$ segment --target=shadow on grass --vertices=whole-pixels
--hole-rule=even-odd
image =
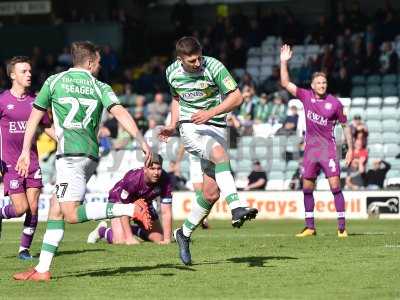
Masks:
[[[347,235],[351,236],[376,236],[385,235],[385,233],[351,233]]]
[[[58,279],[70,277],[83,277],[88,276],[95,277],[116,276],[131,273],[145,272],[148,271],[164,269],[171,269],[187,271],[191,271],[193,272],[197,270],[186,266],[182,266],[173,264],[158,264],[154,266],[140,266],[124,267],[103,269],[86,271],[74,273],[69,273],[68,275],[56,276],[53,278]],[[171,273],[161,273],[153,275],[160,276],[166,276],[171,277],[177,274]]]
[[[281,256],[263,256],[265,257],[257,256],[249,256],[247,257],[236,257],[227,259],[227,261],[234,263],[248,263],[249,268],[250,267],[265,267],[265,263],[272,260],[295,260],[299,259],[297,257]]]
[[[108,250],[104,249],[84,249],[82,250],[73,250],[61,251],[57,252],[56,256],[70,255],[86,253],[91,252],[104,252]]]

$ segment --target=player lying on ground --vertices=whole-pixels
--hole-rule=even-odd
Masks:
[[[1,153],[1,169],[4,185],[4,195],[9,196],[12,203],[0,208],[0,238],[2,229],[2,220],[20,217],[26,213],[24,222],[24,226],[20,242],[18,257],[23,260],[32,259],[29,250],[34,236],[38,221],[38,201],[42,185],[41,171],[38,160],[38,155],[36,145],[33,145],[29,153],[31,162],[27,177],[20,176],[15,169],[19,154],[22,150],[24,135],[26,124],[32,109],[32,105],[35,100],[34,94],[29,91],[31,84],[31,63],[29,57],[17,56],[11,59],[7,65],[7,74],[10,78],[12,83],[11,89],[4,91],[0,96],[0,101]],[[50,135],[55,135],[51,131],[51,123],[46,113],[41,121],[41,125],[46,126],[45,131]]]
[[[239,228],[247,220],[255,218],[258,213],[257,209],[247,207],[247,203],[240,201],[231,171],[227,147],[226,114],[239,106],[242,102],[243,98],[235,81],[223,64],[214,58],[202,55],[202,48],[198,40],[193,37],[183,37],[177,42],[176,47],[177,60],[167,68],[166,75],[173,98],[171,108],[171,123],[160,131],[161,140],[166,141],[175,131],[178,121],[181,138],[186,151],[201,158],[204,176],[202,192],[196,192],[196,199],[193,203],[191,213],[180,228],[173,233],[180,249],[180,258],[184,264],[191,264],[191,258],[189,247],[190,236],[195,229],[209,213],[213,205],[219,198],[220,191],[230,207],[232,215],[232,226]]]
[[[52,112],[57,140],[56,181],[56,189],[55,196],[50,201],[49,217],[38,264],[36,267],[25,272],[15,274],[13,278],[17,280],[31,280],[35,281],[50,280],[51,275],[49,271],[51,263],[64,234],[65,221],[72,224],[95,220],[125,216],[140,220],[146,228],[151,228],[151,220],[147,205],[144,201],[138,201],[134,204],[104,203],[92,203],[80,204],[84,199],[87,182],[96,170],[99,158],[99,149],[97,134],[102,113],[104,107],[111,113],[131,136],[136,138],[145,153],[146,165],[151,158],[150,148],[145,142],[129,112],[121,106],[116,96],[109,85],[99,81],[94,77],[100,69],[100,53],[98,48],[90,42],[74,42],[71,46],[71,53],[74,67],[66,71],[50,76],[43,85],[37,97],[27,124],[23,144],[23,149],[16,165],[16,169],[21,176],[28,177],[30,168],[30,151],[35,131],[46,110],[51,108]]]
[[[345,201],[341,190],[340,181],[340,167],[339,158],[337,154],[334,133],[335,126],[338,122],[342,125],[348,146],[348,151],[346,155],[346,164],[349,165],[353,156],[353,146],[351,132],[349,126],[347,126],[347,119],[343,112],[343,106],[337,98],[327,93],[327,77],[325,73],[317,72],[312,75],[311,82],[311,90],[298,88],[294,83],[290,82],[288,70],[288,62],[292,56],[292,51],[288,45],[283,45],[281,49],[281,85],[297,98],[303,103],[306,120],[305,147],[303,163],[303,187],[305,211],[305,227],[302,232],[295,236],[302,237],[316,235],[314,220],[314,203],[313,192],[315,188],[315,181],[321,170],[322,170],[328,179],[331,190],[333,194],[338,220],[338,237],[347,237],[347,233],[345,223]]]
[[[147,230],[140,224],[131,224],[129,217],[124,216],[119,218],[115,218],[111,220],[111,228],[107,228],[107,223],[103,221],[88,235],[87,243],[94,243],[103,238],[110,244],[137,244],[140,242],[134,237],[136,236],[143,240],[150,241],[160,244],[167,244],[171,242],[172,228],[172,188],[169,176],[162,168],[162,156],[153,153],[150,166],[131,170],[113,187],[109,194],[109,201],[113,203],[135,203],[138,199],[142,199],[148,203],[152,222],[152,226],[151,230]],[[161,197],[161,208],[162,226],[158,215],[151,202],[157,197]]]

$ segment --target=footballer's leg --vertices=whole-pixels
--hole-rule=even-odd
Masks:
[[[50,280],[51,276],[49,270],[54,256],[57,251],[59,244],[63,238],[65,225],[62,213],[61,208],[55,196],[53,195],[50,201],[50,206],[47,227],[44,237],[39,259],[39,264],[33,269],[29,269],[28,271],[14,274],[13,277],[16,280],[47,281]]]
[[[24,260],[33,259],[29,252],[30,247],[35,233],[38,222],[38,202],[40,194],[40,188],[28,188],[26,191],[26,197],[29,205],[29,209],[27,210],[24,222],[24,228],[21,237],[19,252],[19,258]]]
[[[341,190],[340,181],[340,177],[338,176],[331,176],[333,177],[328,177],[328,179],[330,186],[331,191],[334,197],[334,201],[336,210],[337,211],[338,229],[338,237],[339,237],[343,238],[348,236],[346,229],[345,212],[345,200],[343,194]]]
[[[314,204],[315,206],[314,200],[313,193],[315,186],[315,179],[310,178],[310,179],[303,178],[303,183],[304,206],[305,210],[305,226],[303,230],[295,236],[298,237],[304,237],[317,235],[316,234],[314,219]]]

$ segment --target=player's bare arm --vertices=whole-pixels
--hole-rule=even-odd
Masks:
[[[178,121],[179,121],[179,99],[178,97],[174,97],[172,98],[171,107],[171,117],[170,124],[169,124],[161,129],[159,133],[159,139],[164,142],[167,142],[169,137],[173,135],[175,133]]]
[[[243,100],[242,94],[239,89],[236,89],[227,96],[224,101],[215,107],[214,107],[209,110],[201,110],[194,114],[193,114],[192,118],[193,123],[198,124],[203,124],[215,116],[233,111],[236,108],[242,104]]]
[[[120,217],[120,220],[124,235],[125,239],[125,243],[128,245],[140,244],[140,242],[136,239],[132,233],[130,221],[129,217],[125,216],[121,216],[123,217]]]
[[[292,51],[290,47],[290,46],[285,44],[281,47],[280,62],[281,60],[280,67],[280,71],[281,83],[282,87],[286,89],[288,92],[294,96],[296,96],[297,88],[295,84],[290,81],[288,69],[288,61],[291,59],[292,55]]]
[[[52,127],[48,127],[44,128],[44,132],[52,139],[57,142],[57,137],[56,137],[54,125],[50,126]]]
[[[349,124],[343,123],[345,124],[341,124],[344,132],[344,134],[348,148],[348,150],[346,154],[345,163],[346,161],[346,166],[349,166],[351,162],[353,159],[353,141],[350,126],[347,125]]]
[[[15,168],[20,176],[27,177],[30,163],[30,152],[33,138],[35,134],[39,124],[45,113],[45,111],[40,110],[34,107],[33,108],[27,123],[24,137],[23,148],[21,153],[19,157]]]
[[[130,135],[135,138],[145,154],[145,164],[148,165],[151,160],[151,150],[150,148],[144,139],[135,122],[129,113],[125,108],[120,105],[114,105],[110,110],[110,112],[117,120]]]
[[[163,241],[160,242],[160,244],[168,244],[171,242],[172,228],[172,205],[170,204],[161,203],[162,226],[163,232]]]

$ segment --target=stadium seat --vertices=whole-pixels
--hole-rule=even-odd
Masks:
[[[383,142],[383,138],[381,133],[379,132],[370,132],[368,136],[368,143],[371,144],[382,144]]]
[[[369,85],[371,86],[367,86],[366,95],[368,97],[381,96],[382,94],[382,90],[380,85]]]
[[[190,165],[189,161],[182,160],[180,163],[180,166],[181,172],[189,172],[190,170]]]
[[[351,104],[351,98],[345,98],[341,97],[339,98],[338,98],[340,102],[341,102],[344,107],[349,107]]]
[[[400,176],[400,170],[396,170],[392,169],[391,170],[390,169],[386,175],[386,176],[387,179],[392,178],[399,178]]]
[[[261,56],[261,48],[259,47],[251,47],[248,51],[247,55],[249,56],[247,57],[252,57]]]
[[[295,67],[299,68],[306,62],[304,54],[300,54],[300,53],[298,54],[294,54],[294,55],[291,60],[291,66],[295,68]]]
[[[285,173],[283,171],[279,171],[280,170],[276,171],[271,171],[268,175],[268,180],[277,179],[284,180],[285,178]]]
[[[375,74],[367,76],[366,80],[366,84],[369,85],[379,85],[381,82],[381,76],[377,74]]]
[[[349,112],[349,120],[352,120],[355,115],[359,115],[364,119],[365,119],[366,113],[366,112],[363,108],[359,107],[354,107],[356,108],[351,108]]]
[[[280,179],[271,179],[267,181],[266,190],[283,190],[284,188],[284,180]]]
[[[237,171],[243,171],[243,172],[247,171],[249,174],[252,169],[252,161],[248,159],[242,159],[237,162]]]
[[[286,163],[283,160],[273,159],[270,163],[268,170],[273,171],[281,171],[281,172],[285,171],[286,167]]]
[[[259,67],[261,63],[261,59],[258,57],[249,57],[246,62],[247,68],[258,67]]]
[[[399,170],[400,172],[400,159],[394,158],[388,158],[386,161],[391,165],[391,169],[395,170]]]
[[[380,97],[371,97],[367,99],[369,100],[368,101],[367,106],[370,107],[380,107],[382,105],[383,99]]]
[[[369,144],[368,147],[368,155],[372,157],[382,157],[383,151],[383,145],[381,144]]]
[[[369,132],[376,132],[380,133],[382,130],[382,126],[381,121],[377,120],[369,120],[366,122]]]
[[[351,91],[351,96],[352,98],[357,97],[365,97],[366,95],[366,90],[364,86],[354,86]]]
[[[365,97],[354,97],[351,101],[351,107],[363,107],[361,108],[365,107],[365,105],[367,101]]]
[[[357,76],[353,76],[352,79],[352,85],[357,86],[364,85],[366,80],[365,77],[366,76],[358,75]]]
[[[397,78],[396,74],[387,74],[382,77],[382,84],[396,84],[397,82]]]
[[[383,143],[387,144],[390,143],[395,143],[400,144],[400,135],[397,131],[385,132],[385,131],[382,133]]]
[[[389,119],[395,119],[399,117],[399,111],[391,107],[383,107],[381,111],[381,114],[382,120]]]
[[[230,148],[229,150],[229,154],[230,158],[231,159],[235,160],[237,157],[238,151],[239,150]]]
[[[382,95],[383,97],[396,96],[398,93],[398,89],[396,85],[392,84],[385,84],[383,85],[382,86]]]
[[[252,136],[244,136],[240,138],[239,143],[240,146],[250,146],[252,144],[254,137]]]
[[[397,120],[393,119],[387,119],[382,121],[382,128],[383,132],[399,132],[399,129]]]
[[[381,116],[380,111],[375,108],[367,108],[366,111],[366,117],[365,115],[366,120],[380,120],[381,118]]]
[[[298,161],[292,160],[291,160],[287,163],[286,169],[287,171],[292,172],[292,175],[296,169],[300,166],[299,165]]]
[[[320,50],[320,46],[318,45],[308,45],[306,48],[306,53],[313,54],[319,54]]]
[[[231,159],[230,161],[230,165],[233,172],[236,172],[237,170],[237,165],[238,161],[234,159]]]
[[[254,78],[258,78],[260,73],[260,68],[258,67],[249,67],[248,69],[247,67],[247,72]]]
[[[400,155],[400,146],[397,144],[384,144],[383,148],[384,152],[386,158],[391,157],[396,157],[399,153]]]
[[[264,56],[268,55],[270,56],[274,56],[276,51],[276,46],[274,45],[262,45],[261,50],[262,54],[260,55]]]
[[[399,100],[400,99],[396,96],[388,96],[383,99],[383,106],[386,107],[384,106],[393,107],[397,107]]]
[[[275,64],[274,57],[272,56],[263,56],[261,60],[261,65],[271,66]]]
[[[267,45],[275,45],[278,41],[277,37],[273,36],[267,36],[265,40],[263,41],[262,46]]]
[[[258,160],[260,160],[267,159],[268,155],[268,151],[267,147],[255,147],[255,151],[254,153],[255,157],[254,158]]]

